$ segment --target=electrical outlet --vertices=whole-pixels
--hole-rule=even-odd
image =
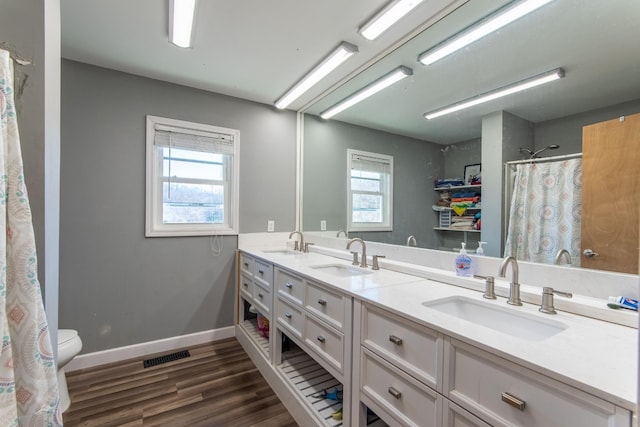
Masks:
[[[327,227],[327,225],[326,220],[321,220],[320,223],[320,227],[321,231],[326,231]]]
[[[268,220],[267,227],[267,231],[270,232],[274,232],[275,226],[275,221],[273,220]]]

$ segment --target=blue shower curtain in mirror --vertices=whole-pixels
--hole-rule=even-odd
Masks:
[[[22,426],[46,427],[63,425],[59,408],[59,397],[55,362],[37,274],[36,248],[30,208],[25,184],[13,90],[13,67],[9,52],[0,49],[0,281],[0,335],[2,342],[0,357],[0,426]]]
[[[580,265],[580,235],[582,200],[582,158],[575,159],[536,163],[517,164],[509,213],[507,241],[505,247],[505,256],[510,255],[519,260],[550,264],[554,263],[555,254],[563,248],[570,252],[573,266]]]

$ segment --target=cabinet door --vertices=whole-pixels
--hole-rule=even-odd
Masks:
[[[307,281],[305,291],[306,302],[305,307],[308,311],[322,319],[339,330],[343,332],[346,307],[344,302],[349,299],[322,286]]]
[[[505,427],[518,426],[525,427],[565,427],[569,426],[592,427],[629,427],[631,420],[630,412],[584,392],[461,342],[453,339],[445,346],[445,358],[450,364],[445,372],[444,385],[445,396],[495,427]]]
[[[469,412],[445,398],[443,400],[443,427],[491,427],[491,426]]]
[[[382,310],[363,304],[361,327],[361,341],[362,345],[375,352],[431,387],[439,391],[441,387],[440,382],[443,357],[443,346],[441,336],[436,332]]]
[[[275,278],[276,288],[279,295],[296,304],[302,306],[304,299],[304,285],[302,279],[284,270],[278,268],[276,269]]]
[[[362,347],[360,370],[360,393],[362,402],[373,409],[385,422],[391,425],[420,426],[441,426],[441,403],[442,397],[436,392],[366,349]]]

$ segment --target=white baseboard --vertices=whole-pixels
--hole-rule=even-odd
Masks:
[[[222,328],[209,330],[186,335],[178,336],[116,348],[85,354],[81,354],[72,359],[65,368],[65,372],[70,372],[78,370],[143,356],[151,354],[159,353],[215,341],[228,338],[235,337],[234,326],[230,326]]]

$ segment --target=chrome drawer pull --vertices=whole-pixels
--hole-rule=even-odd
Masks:
[[[245,262],[244,264],[245,268],[248,268],[249,264]]]
[[[402,345],[403,341],[402,339],[394,335],[390,335],[388,340],[396,345]]]
[[[248,284],[247,283],[243,283],[244,288],[245,287],[248,287]]]
[[[263,298],[263,294],[262,293],[258,293],[258,297],[262,299]]]
[[[388,389],[388,393],[392,395],[394,398],[399,399],[401,398],[402,394],[402,393],[393,387],[389,387]]]
[[[526,404],[526,402],[521,400],[518,398],[508,393],[504,392],[502,394],[502,401],[517,409],[521,411],[524,411]]]
[[[322,306],[326,306],[327,303],[326,300],[322,299],[319,299],[318,302],[318,304]]]
[[[324,343],[326,341],[325,337],[321,336],[318,336],[317,339],[319,342]]]
[[[258,270],[259,274],[264,275],[264,271],[262,270]]]
[[[285,313],[284,315],[287,319],[291,319],[292,317],[291,313],[287,313],[289,312]]]
[[[292,284],[287,282],[284,286],[289,289],[290,289],[294,286]]]

